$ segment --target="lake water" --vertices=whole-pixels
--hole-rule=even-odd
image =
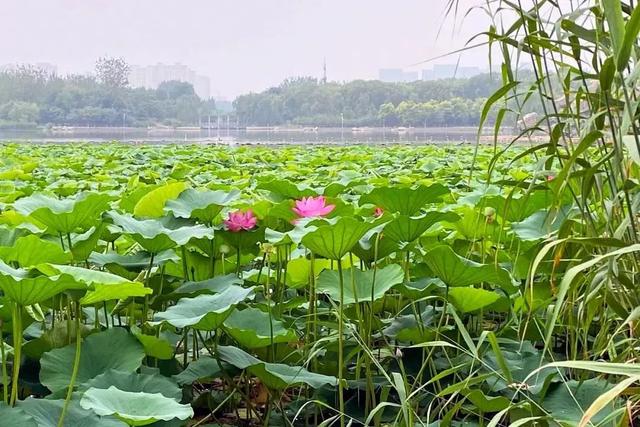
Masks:
[[[472,127],[458,128],[413,128],[399,131],[391,128],[362,128],[356,129],[324,128],[316,130],[288,129],[271,130],[199,129],[156,129],[136,128],[75,128],[62,131],[40,130],[16,130],[0,129],[0,140],[7,141],[40,143],[81,141],[98,143],[116,140],[133,143],[182,143],[225,144],[305,144],[328,143],[338,144],[355,143],[448,143],[475,142],[477,129]]]

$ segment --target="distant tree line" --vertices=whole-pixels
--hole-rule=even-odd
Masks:
[[[502,84],[498,75],[483,74],[467,79],[447,79],[406,83],[390,83],[358,80],[346,83],[329,82],[325,83],[313,78],[286,79],[281,85],[261,92],[239,96],[234,102],[234,108],[242,125],[253,126],[280,125],[284,124],[314,126],[339,126],[344,122],[345,126],[446,126],[477,126],[485,100]],[[491,115],[488,124],[494,119]]]
[[[483,74],[467,79],[447,79],[406,83],[392,83],[358,80],[346,83],[324,82],[308,77],[287,79],[278,86],[263,91],[239,96],[233,103],[232,121],[243,126],[293,125],[308,126],[466,126],[477,126],[485,100],[502,84],[498,75]],[[114,126],[195,125],[218,113],[214,100],[200,100],[190,83],[175,81],[164,82],[157,89],[131,88],[128,83],[129,66],[121,58],[101,58],[96,63],[95,76],[72,75],[63,77],[49,74],[37,68],[25,67],[0,72],[0,127],[22,127],[56,125],[83,126]],[[491,111],[486,124],[493,123],[495,111]]]
[[[211,100],[201,100],[195,93],[191,84],[177,81],[164,82],[155,90],[128,87],[128,65],[120,58],[100,58],[96,64],[96,76],[71,75],[63,77],[49,74],[39,69],[26,66],[0,73],[0,126],[11,127],[25,127],[39,125],[110,126],[187,125],[197,124],[200,119],[210,114],[215,114],[215,102]]]

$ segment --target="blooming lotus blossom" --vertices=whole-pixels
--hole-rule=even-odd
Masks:
[[[229,213],[228,218],[224,222],[228,230],[232,232],[238,232],[243,230],[247,231],[255,228],[257,222],[257,218],[253,213],[251,209],[250,209],[245,212],[239,210]]]
[[[555,179],[555,176],[553,175],[548,175],[547,177],[547,181],[551,181]]]
[[[326,200],[324,196],[320,196],[316,197],[304,197],[300,200],[295,201],[295,205],[292,209],[298,216],[303,218],[312,217],[322,217],[330,213],[335,207],[335,205],[326,205]]]
[[[384,212],[384,210],[380,207],[376,207],[374,211],[373,216],[377,218],[382,216]]]

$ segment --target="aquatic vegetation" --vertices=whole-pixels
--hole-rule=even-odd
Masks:
[[[192,146],[46,145],[4,144],[0,175],[0,274],[2,334],[2,418],[18,425],[185,425],[213,423],[236,425],[357,425],[503,425],[530,420],[578,425],[586,409],[605,393],[612,396],[594,412],[593,423],[622,422],[627,410],[618,383],[629,386],[640,376],[637,365],[627,363],[638,339],[628,335],[634,286],[623,256],[637,250],[616,236],[584,239],[579,233],[586,224],[559,183],[579,179],[564,173],[560,162],[550,162],[541,174],[539,162],[523,148],[515,148],[495,160],[493,148],[441,146],[238,148]],[[579,275],[589,274],[611,290],[601,298],[582,301],[597,289],[575,288]],[[600,260],[615,264],[624,259],[617,275],[625,300],[614,298],[613,277],[598,276]],[[473,162],[500,177],[490,182],[469,175]],[[592,226],[607,226],[606,210],[592,210]],[[594,245],[610,248],[591,261]]]

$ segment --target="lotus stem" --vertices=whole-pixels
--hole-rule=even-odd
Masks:
[[[9,396],[7,392],[8,380],[8,376],[6,366],[7,362],[5,350],[4,339],[2,331],[3,322],[0,319],[0,351],[2,363],[2,378],[4,402],[7,404],[9,403],[8,398]]]
[[[186,246],[184,244],[181,248],[182,265],[183,271],[183,276],[185,281],[188,281],[189,279],[188,271],[187,256]],[[152,263],[153,261],[153,254],[152,256]]]
[[[57,424],[58,427],[63,427],[64,419],[69,403],[70,403],[75,383],[79,369],[80,362],[82,338],[81,329],[81,310],[79,301],[76,305],[76,317],[75,321],[76,333],[76,347],[73,367],[69,385],[60,417]]]
[[[11,394],[10,405],[14,406],[18,397],[18,387],[21,359],[22,329],[21,306],[16,303],[13,308],[13,336],[14,352],[13,373],[11,387]]]
[[[343,330],[344,326],[343,323],[344,289],[344,280],[343,275],[342,260],[339,258],[337,262],[339,275],[340,293],[338,327],[338,393],[340,417],[340,423],[341,427],[345,427],[344,410],[344,387],[343,383],[344,377],[344,371],[343,367],[344,363],[343,344]]]

